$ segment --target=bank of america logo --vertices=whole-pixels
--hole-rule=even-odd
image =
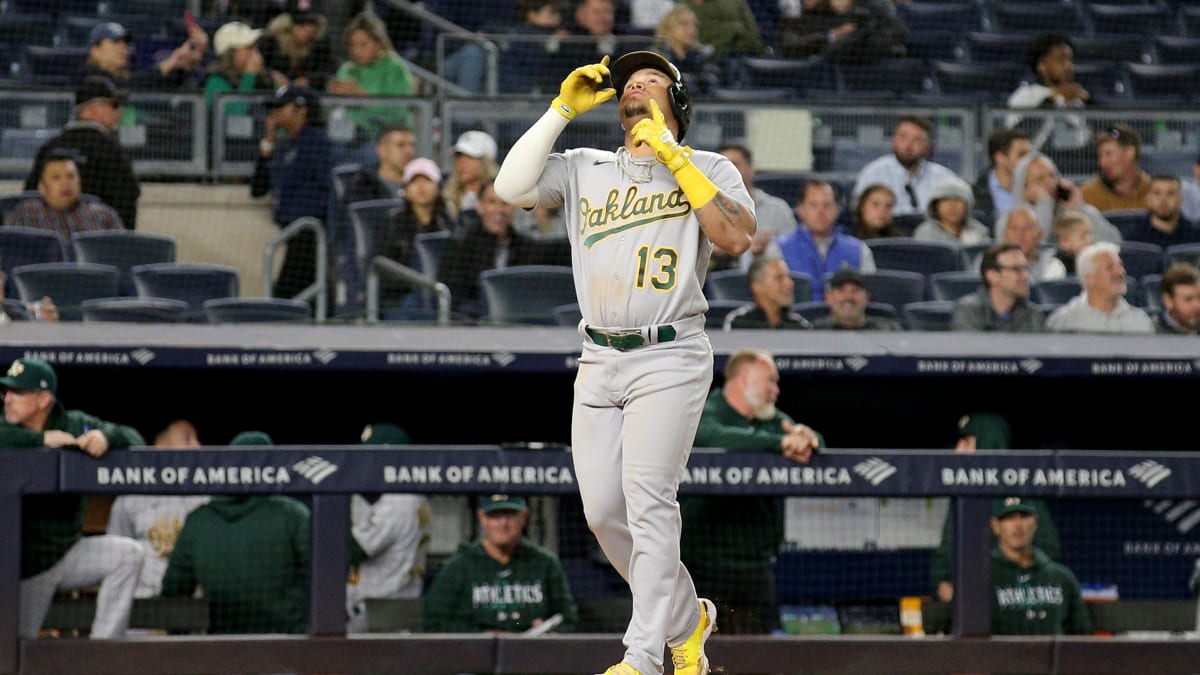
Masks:
[[[1181,533],[1187,534],[1198,525],[1200,525],[1200,503],[1193,499],[1181,500],[1162,499],[1164,500],[1144,500],[1143,505],[1148,509],[1170,523]]]
[[[338,354],[334,351],[328,350],[318,350],[313,352],[312,353],[314,358],[323,365],[326,365],[336,358]]]
[[[1170,469],[1159,463],[1152,460],[1146,460],[1135,465],[1129,469],[1129,473],[1147,487],[1152,488],[1170,476],[1172,472]]]
[[[491,356],[495,363],[502,367],[506,367],[516,360],[516,356],[510,352],[494,352]]]
[[[853,468],[854,472],[862,477],[873,485],[879,485],[893,475],[897,471],[896,467],[881,459],[876,457],[872,457],[857,464]]]
[[[1033,374],[1042,368],[1043,365],[1041,361],[1031,358],[1030,358],[1019,361],[1019,367],[1028,374]]]
[[[293,470],[310,481],[314,484],[318,484],[323,480],[337,471],[338,466],[318,456],[311,456],[293,465]]]
[[[870,361],[866,358],[861,356],[851,356],[843,359],[843,360],[847,367],[856,372],[860,371],[868,365]]]
[[[130,353],[131,358],[141,365],[145,365],[155,358],[155,353],[145,348],[135,350]]]

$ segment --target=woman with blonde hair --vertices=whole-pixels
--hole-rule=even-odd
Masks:
[[[352,17],[344,32],[344,41],[349,58],[338,70],[335,77],[328,82],[327,89],[332,94],[355,96],[408,96],[414,93],[415,86],[414,79],[408,67],[395,50],[382,21],[374,13],[364,12]],[[347,114],[355,123],[363,137],[369,139],[376,138],[381,127],[388,124],[411,124],[409,111],[397,106],[371,106],[349,110]]]
[[[286,78],[276,72],[266,68],[262,55],[256,46],[261,32],[241,22],[232,21],[223,25],[214,33],[213,42],[216,59],[208,68],[204,86],[206,101],[209,107],[213,107],[219,94],[227,92],[247,93],[258,92],[270,92],[286,83]],[[225,108],[226,115],[246,115],[249,107],[248,103],[230,103]]]
[[[443,189],[443,194],[450,212],[457,217],[464,211],[477,209],[478,194],[483,185],[493,180],[498,172],[496,141],[488,133],[478,130],[469,130],[458,137],[453,149],[454,157],[452,172]]]
[[[690,91],[705,93],[720,84],[720,68],[714,62],[715,49],[710,45],[699,42],[699,22],[694,11],[685,4],[679,3],[667,12],[659,22],[655,32],[657,40],[656,49],[665,56],[680,70]]]
[[[266,64],[270,68],[283,74],[291,83],[323,90],[335,68],[331,48],[326,37],[327,19],[314,11],[311,0],[290,0],[287,11],[276,16],[267,26],[259,46]]]

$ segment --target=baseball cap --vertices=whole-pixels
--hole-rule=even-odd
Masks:
[[[500,510],[504,510],[521,511],[527,509],[527,502],[523,497],[504,494],[492,494],[492,495],[481,497],[479,501],[479,508],[485,513],[490,513]]]
[[[847,283],[855,284],[861,288],[866,288],[860,271],[850,267],[842,267],[832,274],[827,282],[830,289],[838,288]]]
[[[972,435],[976,437],[976,449],[1007,449],[1011,447],[1011,427],[1005,418],[995,413],[975,412],[961,417],[958,423],[958,437],[962,437]]]
[[[998,518],[1002,518],[1013,513],[1019,513],[1036,514],[1036,510],[1030,502],[1024,501],[1018,497],[1008,497],[1000,499],[994,499],[992,512],[994,517]]]
[[[107,77],[99,75],[93,75],[84,78],[77,88],[75,94],[75,105],[79,106],[97,99],[110,99],[119,104],[123,104],[128,98],[128,93],[118,88],[112,80]]]
[[[17,359],[11,364],[4,377],[0,379],[0,385],[8,389],[21,390],[46,390],[56,395],[57,385],[57,379],[55,371],[50,364],[45,361],[37,359]]]
[[[406,165],[402,175],[402,182],[406,184],[419,175],[425,176],[436,183],[440,183],[442,176],[440,169],[435,162],[428,158],[420,157],[412,160]]]
[[[132,35],[121,23],[111,22],[97,23],[90,31],[88,41],[89,47],[94,45],[104,39],[121,40],[128,42],[132,40]]]
[[[223,25],[214,33],[213,42],[215,54],[219,56],[231,49],[251,46],[255,44],[261,35],[262,31],[258,29],[254,29],[242,22],[232,21]]]
[[[636,51],[627,53],[619,58],[609,66],[611,80],[619,98],[623,91],[626,83],[632,74],[644,68],[652,68],[661,72],[672,78],[674,82],[678,83],[682,81],[682,76],[678,68],[662,55],[651,51]]]
[[[322,17],[315,9],[312,0],[289,0],[286,6],[286,12],[292,18],[293,22],[298,24],[309,23],[316,23],[320,21]]]
[[[395,444],[400,445],[410,443],[410,438],[407,432],[397,425],[389,423],[373,423],[365,426],[360,437],[361,444],[376,445]]]
[[[234,446],[252,446],[275,445],[270,436],[264,432],[258,431],[244,431],[239,433],[230,441],[229,445]]]
[[[471,130],[460,135],[454,146],[453,151],[478,159],[486,157],[495,160],[498,150],[496,141],[487,133],[479,130]]]
[[[265,103],[267,108],[276,108],[291,103],[304,107],[316,104],[320,98],[319,93],[310,87],[300,85],[288,84],[277,89],[272,98]]]

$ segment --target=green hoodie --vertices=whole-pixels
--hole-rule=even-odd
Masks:
[[[1048,506],[1044,500],[1031,498],[1022,498],[1023,502],[1028,503],[1036,510],[1037,528],[1034,535],[1034,546],[1052,559],[1058,559],[1061,554],[1060,536],[1052,519]],[[953,580],[952,558],[954,541],[953,526],[954,515],[952,511],[947,514],[943,524],[942,539],[931,560],[932,587],[936,590],[939,583]],[[997,538],[993,532],[989,537],[993,546],[997,543]]]
[[[163,581],[162,596],[191,596],[197,586],[201,586],[211,608],[210,633],[303,633],[307,626],[307,593],[306,580],[310,549],[310,516],[307,506],[288,496],[251,496],[219,496],[195,511],[187,518],[171,555]]]
[[[21,578],[26,579],[45,571],[57,563],[81,537],[86,501],[84,496],[63,494],[25,496],[22,511],[22,555]],[[56,401],[47,420],[45,430],[65,431],[77,436],[94,429],[102,431],[108,440],[110,449],[145,445],[145,441],[139,432],[131,427],[108,422],[78,410],[66,410],[61,403]],[[44,447],[43,431],[34,431],[10,424],[0,416],[0,448],[19,448]]]
[[[1090,616],[1082,599],[1078,580],[1068,568],[1052,560],[1043,552],[1035,547],[1033,565],[1024,569],[1003,555],[998,546],[991,554],[992,599],[991,622],[993,635],[1047,635],[1062,634],[1089,635],[1092,631]]]
[[[531,543],[521,542],[508,565],[503,564],[487,554],[482,542],[462,544],[453,556],[445,562],[424,598],[423,627],[425,632],[458,633],[489,631],[521,632],[532,628],[534,619],[546,619],[557,613],[563,614],[563,621],[555,632],[571,632],[578,622],[578,610],[569,588],[561,563],[553,553]]]

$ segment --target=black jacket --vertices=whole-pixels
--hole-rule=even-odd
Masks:
[[[62,133],[49,141],[40,149],[31,172],[25,181],[24,190],[36,190],[45,159],[51,151],[62,149],[71,151],[79,168],[83,193],[94,195],[117,211],[127,229],[135,229],[137,213],[137,201],[140,195],[140,185],[133,171],[132,162],[113,134],[92,122],[74,120],[67,123]]]

